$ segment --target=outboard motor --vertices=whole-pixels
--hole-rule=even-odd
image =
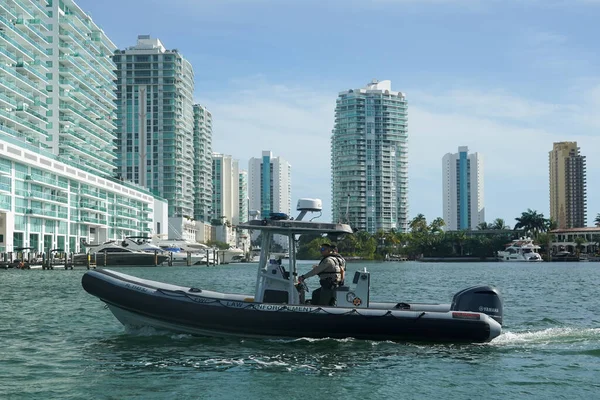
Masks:
[[[503,308],[502,299],[498,290],[490,286],[475,286],[462,290],[454,295],[451,306],[451,310],[456,311],[465,311],[480,312],[488,315],[502,325],[503,313]]]

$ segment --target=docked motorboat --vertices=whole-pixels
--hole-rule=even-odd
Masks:
[[[217,256],[214,249],[204,244],[190,241],[183,239],[156,239],[153,243],[169,254],[174,265],[200,265],[213,264],[217,264]]]
[[[498,261],[515,262],[538,262],[543,261],[541,255],[539,254],[540,246],[534,244],[533,239],[527,237],[523,237],[512,241],[512,242],[507,245],[504,251],[498,251]]]
[[[326,306],[311,304],[305,300],[303,285],[297,282],[296,247],[298,236],[304,234],[322,234],[335,241],[343,235],[354,233],[351,227],[345,224],[302,221],[308,211],[321,211],[321,201],[313,199],[301,199],[298,204],[299,215],[295,220],[275,219],[252,220],[238,226],[242,229],[259,230],[262,234],[261,251],[254,294],[233,294],[211,291],[204,288],[180,286],[140,278],[107,269],[90,271],[83,275],[82,284],[84,289],[104,302],[119,321],[127,326],[145,326],[198,335],[228,337],[297,338],[351,338],[376,340],[443,342],[487,342],[500,335],[503,315],[502,299],[496,288],[484,285],[471,287],[456,293],[450,304],[424,304],[399,301],[377,302],[371,300],[370,274],[366,269],[355,271],[350,285],[336,288],[334,304]],[[287,271],[280,259],[272,259],[269,250],[275,234],[288,236],[290,258]]]
[[[224,250],[218,250],[218,256],[220,264],[228,264],[232,263],[241,262],[244,257],[244,251],[241,249],[232,247]]]
[[[187,252],[179,247],[161,246],[161,248],[170,258],[170,262],[174,265],[199,265],[206,264],[206,260],[207,258],[205,254]]]
[[[152,249],[146,245],[139,243],[135,244],[145,248],[145,250],[135,249],[136,245],[132,245],[132,239],[121,241],[109,241],[99,245],[83,244],[90,250],[86,253],[73,255],[73,266],[88,266],[92,264],[99,266],[153,266],[160,265],[168,259],[168,256],[164,254],[160,248]],[[127,244],[125,247],[123,243]]]

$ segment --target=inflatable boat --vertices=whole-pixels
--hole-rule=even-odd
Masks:
[[[487,342],[500,335],[503,314],[502,299],[497,289],[486,285],[471,287],[456,293],[449,304],[425,304],[400,302],[370,302],[370,274],[366,269],[355,271],[350,285],[335,289],[335,305],[327,306],[315,305],[305,302],[301,286],[297,280],[295,250],[297,235],[319,233],[327,235],[330,240],[345,234],[353,234],[349,225],[303,221],[302,205],[312,211],[318,208],[315,200],[308,206],[301,200],[299,205],[300,215],[295,220],[269,219],[250,221],[238,227],[242,229],[260,230],[262,234],[261,252],[254,295],[220,293],[202,288],[180,286],[143,279],[107,269],[86,272],[82,279],[83,288],[104,302],[119,321],[126,326],[147,326],[179,332],[205,336],[275,338],[350,338],[374,340],[445,342]],[[274,233],[288,236],[290,246],[289,271],[277,260],[271,260],[268,252]]]

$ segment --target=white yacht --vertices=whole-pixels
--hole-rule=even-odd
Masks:
[[[79,266],[92,264],[110,266],[132,266],[136,265],[143,266],[161,265],[168,258],[160,248],[152,249],[142,250],[143,244],[132,245],[125,240],[121,241],[109,241],[102,244],[96,245],[87,244],[83,242],[82,244],[89,249],[89,253],[77,254],[73,256],[73,264]]]
[[[137,251],[141,251],[154,253],[155,252],[161,253],[164,251],[160,247],[153,244],[151,238],[144,236],[129,236],[124,239],[119,243],[122,247]]]
[[[190,265],[202,265],[207,263],[214,264],[216,259],[215,252],[212,248],[204,244],[196,242],[192,242],[184,239],[155,239],[154,244],[164,251],[172,254],[174,264],[187,264],[188,256],[190,257]]]
[[[543,261],[541,256],[539,253],[540,246],[533,243],[533,239],[525,237],[514,240],[509,244],[508,244],[504,251],[498,251],[498,257],[499,261],[514,262],[538,262]]]
[[[225,250],[218,250],[218,256],[220,264],[226,264],[238,262],[242,261],[244,257],[244,251],[241,249],[233,247]]]

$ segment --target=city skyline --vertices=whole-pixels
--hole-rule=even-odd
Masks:
[[[95,2],[84,0],[79,3],[119,48],[127,45],[139,34],[149,34],[178,49],[193,64],[196,75],[195,101],[206,106],[214,115],[214,150],[234,155],[242,163],[266,147],[287,158],[294,167],[293,205],[299,197],[320,197],[324,203],[324,218],[330,217],[331,182],[325,178],[330,175],[327,143],[333,126],[334,94],[363,85],[372,78],[393,80],[397,90],[406,93],[409,104],[409,190],[410,218],[421,212],[430,220],[442,214],[439,160],[448,149],[464,144],[486,155],[487,219],[503,218],[509,225],[529,207],[549,217],[547,151],[554,141],[577,141],[584,155],[600,145],[600,138],[593,135],[600,125],[596,110],[600,102],[600,78],[593,40],[599,29],[595,23],[600,11],[597,3],[578,1],[485,2],[477,1],[399,1],[352,2],[352,8],[334,0],[323,6],[314,1],[275,3],[267,0],[251,4],[231,0],[217,3],[183,1],[139,3]],[[599,190],[590,185],[588,192],[588,227],[598,211]],[[588,156],[588,180],[592,182],[600,161]],[[363,48],[386,57],[362,57],[357,50]],[[305,17],[313,21],[309,31],[302,21]],[[514,185],[526,174],[529,184]],[[335,21],[343,21],[348,28],[341,31]],[[151,25],[147,21],[159,18],[162,24]],[[363,18],[367,13],[378,18]]]

